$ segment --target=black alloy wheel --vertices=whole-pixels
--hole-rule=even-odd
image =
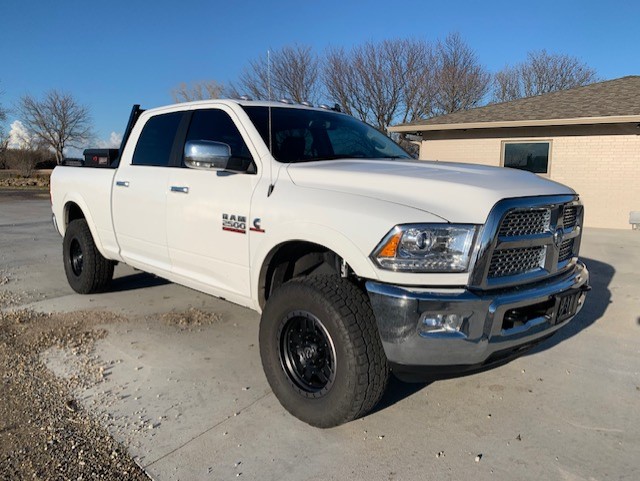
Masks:
[[[80,276],[82,272],[83,268],[83,255],[82,248],[78,240],[74,238],[71,242],[70,249],[70,257],[71,267],[73,272],[76,276]]]
[[[335,381],[336,373],[336,356],[333,341],[322,322],[314,315],[305,311],[293,311],[282,320],[278,335],[280,342],[280,359],[283,370],[298,389],[299,393],[308,397],[320,397],[329,391]]]

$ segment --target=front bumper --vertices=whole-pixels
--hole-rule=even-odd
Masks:
[[[408,380],[414,380],[484,368],[516,356],[545,339],[570,321],[582,308],[589,286],[589,274],[584,264],[578,262],[573,270],[558,277],[525,287],[511,288],[493,292],[476,292],[464,289],[422,289],[396,286],[368,281],[366,285],[386,355],[395,374]],[[422,316],[438,315],[456,314],[464,318],[459,330],[426,330],[422,325]]]

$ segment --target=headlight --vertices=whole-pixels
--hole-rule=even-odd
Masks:
[[[411,224],[398,226],[392,229],[370,256],[381,268],[398,271],[415,272],[463,272],[468,269],[471,249],[476,231],[475,225],[427,224]]]

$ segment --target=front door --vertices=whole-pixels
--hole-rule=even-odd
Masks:
[[[232,119],[233,112],[219,109],[194,110],[185,140],[204,140],[222,142],[231,147],[231,167],[239,170],[233,171],[198,170],[187,168],[182,161],[182,168],[170,169],[169,190],[167,201],[167,241],[173,272],[180,276],[210,287],[218,294],[224,296],[224,292],[245,297],[250,297],[249,244],[249,229],[251,197],[259,178],[252,160],[251,150]],[[253,165],[247,173],[247,165]]]

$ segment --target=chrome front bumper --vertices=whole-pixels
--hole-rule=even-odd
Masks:
[[[393,369],[397,374],[426,372],[433,373],[440,371],[460,372],[484,367],[514,356],[547,337],[569,322],[582,308],[589,286],[589,274],[584,264],[578,262],[574,269],[560,276],[525,287],[512,288],[495,291],[472,291],[464,289],[437,289],[400,287],[368,281],[366,285],[386,355]],[[459,330],[451,331],[445,329],[424,331],[421,318],[425,314],[457,314],[465,318]]]

